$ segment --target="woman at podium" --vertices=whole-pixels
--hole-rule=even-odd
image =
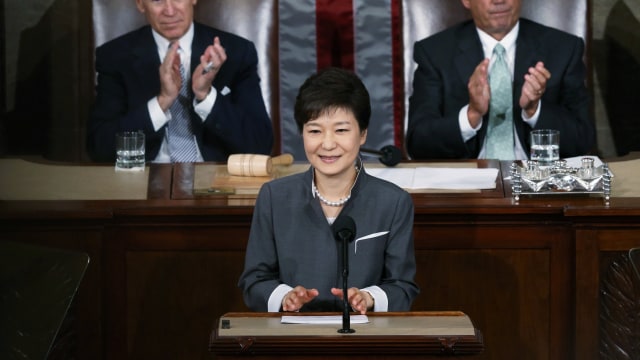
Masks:
[[[300,88],[296,100],[294,116],[303,141],[305,153],[311,167],[305,172],[275,179],[262,186],[256,201],[247,248],[244,269],[239,281],[246,305],[254,311],[343,311],[343,271],[348,273],[348,303],[352,310],[364,314],[368,311],[408,311],[419,290],[414,281],[416,269],[413,238],[413,203],[409,194],[394,184],[367,174],[360,158],[360,147],[365,144],[371,111],[369,94],[361,80],[352,72],[335,68],[328,68],[309,77]],[[353,218],[353,229],[334,229],[334,221],[343,216]],[[350,234],[349,239],[335,240],[345,231]],[[348,242],[347,257],[343,256],[343,241]]]

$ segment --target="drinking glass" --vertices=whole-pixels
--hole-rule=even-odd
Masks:
[[[116,171],[143,171],[145,167],[145,134],[141,131],[125,131],[116,134]]]
[[[560,133],[558,130],[544,129],[536,130],[531,131],[531,138],[530,159],[538,161],[539,165],[546,166],[553,165],[554,161],[559,160],[559,139]]]

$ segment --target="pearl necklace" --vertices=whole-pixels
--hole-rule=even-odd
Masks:
[[[320,193],[316,186],[312,183],[313,192],[316,194],[321,202],[329,206],[335,207],[339,207],[343,205],[349,200],[351,196],[351,192],[345,197],[340,199],[337,201],[330,201],[323,197]]]
[[[330,201],[322,196],[316,186],[314,181],[312,179],[312,190],[314,194],[318,196],[319,200],[327,206],[338,207],[342,206],[350,199],[351,195],[351,191],[355,185],[359,176],[362,165],[362,160],[359,158],[355,165],[356,171],[356,176],[347,196],[336,201]]]

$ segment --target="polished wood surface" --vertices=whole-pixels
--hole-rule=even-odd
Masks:
[[[243,195],[194,196],[192,191],[194,164],[172,166],[151,165],[147,200],[0,201],[0,239],[20,241],[86,251],[92,259],[74,304],[74,332],[78,346],[73,357],[114,359],[163,358],[210,359],[207,347],[213,320],[225,313],[247,311],[237,284],[242,268],[255,196]],[[600,334],[602,287],[605,276],[620,254],[640,245],[640,197],[614,197],[606,204],[600,196],[554,196],[522,197],[517,203],[511,196],[508,178],[494,190],[471,193],[414,193],[415,215],[414,233],[418,274],[415,279],[422,291],[413,305],[412,311],[433,311],[458,309],[468,314],[483,334],[485,350],[478,359],[599,359],[603,338]],[[509,165],[502,163],[502,180]]]
[[[174,165],[174,181],[172,185],[172,198],[182,200],[186,199],[227,200],[230,204],[234,204],[236,199],[246,200],[243,205],[252,204],[261,184],[271,179],[305,171],[309,168],[308,163],[295,163],[290,166],[274,166],[274,173],[268,177],[247,177],[229,176],[225,164],[202,163],[198,164],[188,163],[182,163]],[[407,190],[411,193],[437,197],[480,198],[504,198],[503,181],[497,181],[495,188],[471,191],[453,190]],[[501,179],[501,164],[495,160],[468,160],[452,162],[448,161],[416,162],[407,162],[398,164],[395,168],[413,168],[423,166],[429,166],[440,167],[450,165],[458,165],[458,167],[481,168],[493,168],[499,170],[498,179]],[[365,163],[365,168],[384,168],[385,166],[377,162]],[[198,170],[203,170],[199,173],[212,177],[203,181],[198,179]],[[221,187],[230,188],[231,193],[220,190],[215,184],[222,184]],[[219,182],[215,180],[219,175],[225,179]],[[210,191],[199,188],[211,185]],[[227,195],[222,198],[218,195]]]
[[[474,327],[472,322],[466,314],[457,311],[440,312],[373,313],[367,315],[369,323],[349,326],[356,331],[350,334],[340,334],[336,329],[342,329],[342,325],[280,324],[280,318],[284,314],[264,313],[228,313],[223,315],[212,330],[209,346],[210,351],[219,359],[233,359],[249,357],[253,359],[290,358],[298,359],[323,357],[333,359],[360,359],[383,358],[387,359],[438,358],[445,356],[472,355],[480,354],[484,349],[482,333]],[[325,315],[319,314],[290,313],[286,315],[299,317]],[[227,329],[221,324],[224,320],[228,323]],[[342,314],[331,314],[340,319]]]

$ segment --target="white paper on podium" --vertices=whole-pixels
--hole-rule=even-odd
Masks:
[[[329,315],[327,316],[282,316],[281,323],[286,324],[333,324],[338,325],[342,324],[342,315]],[[350,315],[350,324],[363,324],[369,322],[367,315]]]
[[[366,171],[373,176],[389,181],[404,189],[414,190],[419,189],[440,189],[463,190],[495,189],[496,185],[496,179],[498,172],[498,168],[450,168],[428,167],[417,167],[415,168],[367,168]]]
[[[366,168],[366,172],[371,175],[391,182],[404,189],[413,189],[413,183],[415,168]]]

